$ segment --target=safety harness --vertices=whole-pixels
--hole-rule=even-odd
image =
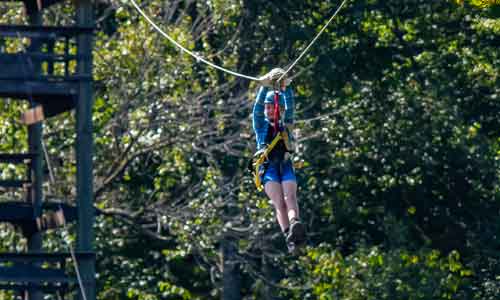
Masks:
[[[278,143],[278,142],[286,137],[287,140],[288,138],[287,133],[286,131],[282,131],[278,134],[277,134],[270,144],[257,159],[253,164],[254,168],[253,175],[254,173],[254,181],[256,186],[259,191],[262,191],[262,186],[260,174],[260,168],[264,163],[267,159],[269,155],[274,148]]]

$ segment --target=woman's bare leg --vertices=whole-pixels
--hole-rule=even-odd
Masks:
[[[299,217],[299,209],[296,196],[297,190],[297,185],[295,181],[283,181],[282,184],[284,192],[284,197],[287,208],[287,216],[289,221],[290,227],[290,232],[287,238],[287,243],[292,242],[290,243],[297,244],[301,244],[305,242],[305,229],[304,225],[300,222]]]
[[[289,228],[289,220],[287,214],[287,206],[284,200],[282,187],[280,183],[272,181],[266,183],[264,188],[267,195],[272,201],[275,208],[276,213],[276,217],[283,233]]]
[[[287,212],[287,217],[289,221],[293,220],[294,219],[299,219],[299,209],[298,207],[296,194],[297,192],[297,184],[295,181],[289,180],[291,181],[283,181],[282,184],[283,189],[284,193],[284,200],[286,204]]]

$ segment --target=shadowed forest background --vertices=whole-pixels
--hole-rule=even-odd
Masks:
[[[102,0],[95,2],[97,23],[94,56],[95,205],[99,210],[96,225],[98,299],[104,300],[217,299],[299,299],[344,300],[415,299],[500,300],[500,5],[492,1],[364,0],[350,1],[300,63],[292,71],[296,110],[297,161],[304,166],[298,171],[298,200],[308,231],[308,244],[300,257],[289,257],[268,198],[256,190],[245,166],[256,150],[250,115],[258,83],[227,75],[204,65],[183,54],[160,35],[125,1]],[[224,67],[257,77],[276,67],[285,67],[296,58],[337,8],[341,1],[306,0],[272,1],[251,0],[175,1],[144,0],[138,3],[162,28],[189,49]],[[75,171],[73,118],[67,113],[44,122],[44,140],[50,159],[46,166],[47,179],[44,186],[46,198],[74,202],[73,177]],[[26,150],[26,129],[17,120],[28,104],[9,100],[0,102],[0,153]],[[27,246],[20,234],[6,224],[0,224],[0,251],[21,250]],[[46,24],[67,25],[73,20],[72,4],[52,6],[44,16]],[[0,13],[2,23],[26,24],[21,4],[1,2]],[[65,249],[56,230],[46,249]],[[11,166],[0,173],[1,178],[23,172]],[[0,190],[0,201],[20,196],[15,193]],[[11,299],[0,292],[1,299]]]

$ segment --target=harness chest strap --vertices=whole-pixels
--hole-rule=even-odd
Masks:
[[[280,113],[279,98],[279,91],[277,90],[275,90],[274,95],[274,125],[273,129],[274,133],[278,132],[279,130]]]

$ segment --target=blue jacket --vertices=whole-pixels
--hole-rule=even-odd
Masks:
[[[256,135],[257,150],[261,149],[266,145],[265,140],[270,126],[269,120],[265,117],[264,110],[264,103],[267,99],[265,98],[274,97],[274,91],[266,87],[260,87],[258,91],[253,109],[253,128]],[[285,106],[285,112],[283,117],[284,125],[292,125],[294,122],[294,97],[292,89],[288,86],[285,91],[280,91],[280,106]]]

